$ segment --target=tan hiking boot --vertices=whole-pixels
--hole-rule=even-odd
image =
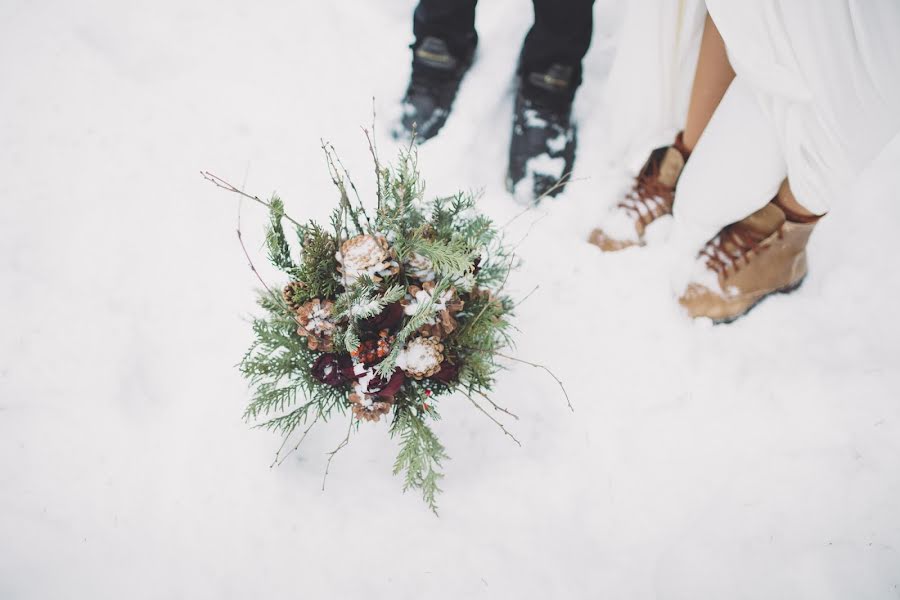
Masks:
[[[680,132],[673,145],[654,150],[636,178],[629,193],[608,214],[601,225],[591,232],[588,241],[606,252],[621,250],[633,246],[644,245],[644,234],[648,226],[659,218],[672,213],[676,184],[689,154],[681,141],[682,136]]]
[[[718,323],[728,323],[745,314],[770,294],[792,292],[800,286],[807,272],[806,246],[817,219],[808,219],[804,222],[789,220],[776,199],[746,218],[722,229],[717,236],[708,242],[698,256],[704,267],[699,279],[691,283],[679,300],[692,318],[707,317]]]

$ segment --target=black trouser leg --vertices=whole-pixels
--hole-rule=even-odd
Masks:
[[[593,0],[533,0],[535,18],[533,26],[527,35],[524,42],[519,65],[519,73],[523,75],[534,72],[542,72],[556,63],[573,67],[574,71],[572,94],[581,81],[581,63],[590,45],[593,25]]]
[[[477,0],[420,0],[414,14],[414,21],[413,28],[417,46],[426,37],[433,36],[441,39],[446,42],[451,53],[457,57],[462,57],[471,52],[477,39],[475,31],[475,9]]]

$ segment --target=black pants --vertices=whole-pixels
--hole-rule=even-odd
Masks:
[[[571,66],[575,71],[575,88],[581,80],[581,62],[590,45],[592,33],[593,0],[533,0],[534,12],[534,24],[524,40],[518,69],[520,74],[542,72],[555,63]],[[420,0],[414,14],[414,32],[417,42],[431,35],[446,41],[451,52],[458,56],[462,56],[473,47],[477,38],[474,27],[476,0]]]

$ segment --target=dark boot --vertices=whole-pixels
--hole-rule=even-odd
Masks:
[[[454,55],[443,40],[435,37],[427,37],[413,46],[413,58],[411,79],[402,104],[403,112],[399,128],[395,132],[395,138],[407,137],[415,133],[417,141],[422,142],[435,136],[445,123],[449,115],[462,78],[472,63],[477,39],[473,34],[470,39],[470,44],[461,55]]]
[[[571,121],[572,98],[576,84],[574,67],[555,64],[543,72],[531,72],[521,78],[516,99],[507,178],[507,188],[519,202],[527,204],[535,202],[546,196],[554,196],[560,193],[571,174],[576,152],[576,130]]]

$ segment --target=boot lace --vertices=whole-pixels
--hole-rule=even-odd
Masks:
[[[768,236],[761,238],[753,232],[736,223],[725,228],[704,246],[699,254],[700,258],[705,258],[707,267],[713,270],[720,276],[726,276],[730,273],[736,273],[751,261],[751,253],[758,254],[770,247],[771,243],[764,243]],[[779,239],[784,235],[780,228],[777,233]]]
[[[660,165],[656,165],[637,175],[631,189],[622,201],[618,202],[618,206],[628,212],[634,219],[640,221],[646,227],[655,220],[671,212],[674,201],[674,188],[663,184],[659,179],[659,173]]]

